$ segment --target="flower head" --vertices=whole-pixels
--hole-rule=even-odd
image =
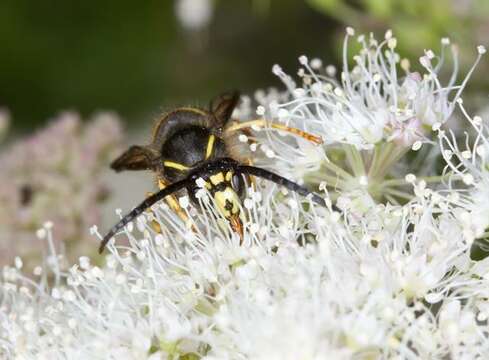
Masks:
[[[179,203],[189,220],[185,222],[165,204],[157,204],[124,228],[108,246],[110,253],[99,267],[83,256],[70,268],[56,251],[49,222],[36,233],[48,243],[51,253],[43,267],[36,268],[34,281],[22,274],[22,258],[16,258],[15,266],[3,268],[0,286],[0,354],[5,357],[38,358],[57,356],[65,358],[129,358],[281,359],[366,358],[483,358],[489,346],[487,322],[489,315],[489,258],[476,262],[470,257],[474,240],[488,224],[485,209],[476,196],[487,193],[486,145],[488,137],[483,120],[467,116],[476,133],[473,146],[463,140],[464,148],[453,134],[435,126],[439,141],[430,143],[445,160],[445,168],[435,184],[412,166],[403,178],[386,177],[388,163],[406,153],[407,127],[415,128],[415,137],[430,116],[420,110],[419,121],[396,131],[403,136],[393,138],[392,121],[402,122],[402,115],[390,113],[376,142],[362,134],[361,127],[372,120],[366,109],[377,101],[383,106],[395,104],[393,93],[371,89],[378,83],[393,86],[394,75],[386,70],[377,82],[363,81],[361,69],[358,74],[344,74],[341,92],[345,108],[356,111],[354,116],[366,116],[344,133],[349,136],[318,150],[322,159],[319,165],[311,161],[327,206],[322,207],[259,179],[247,189],[241,213],[244,217],[242,244],[204,189],[198,194],[199,205],[193,206],[183,197]],[[292,140],[264,130],[268,143],[259,136],[243,138],[270,155],[257,160],[264,162],[278,154],[273,164],[286,172],[293,168],[292,159],[303,150]],[[314,96],[310,88],[310,107],[298,101],[303,117],[294,117],[295,125],[305,130],[329,131],[322,121],[345,121],[347,113],[339,117],[323,117],[318,109],[329,101],[320,90]],[[373,45],[381,70],[395,63],[395,40],[388,34],[385,44]],[[415,94],[434,82],[412,79],[396,85],[396,101],[409,98],[412,87]],[[269,109],[284,119],[292,114],[295,100],[281,109],[273,100],[257,110],[263,115]],[[438,103],[437,122],[453,100],[441,99],[441,92],[427,92],[433,104]],[[319,67],[319,61],[300,60],[307,67]],[[377,55],[379,47],[386,46],[389,55]],[[290,149],[296,150],[281,156],[275,149]],[[92,234],[102,239],[96,227],[92,226]],[[354,97],[360,89],[365,98]]]
[[[460,216],[464,223],[465,235],[469,242],[479,238],[485,243],[488,236],[487,230],[489,226],[489,206],[486,200],[489,195],[489,168],[487,164],[487,157],[489,153],[489,131],[487,122],[480,116],[470,116],[466,110],[460,98],[458,105],[465,119],[469,125],[469,132],[464,132],[463,136],[459,137],[450,129],[438,131],[438,137],[441,153],[446,163],[445,172],[453,174],[451,188],[460,188],[460,195],[455,200],[461,207]]]
[[[104,267],[94,266],[86,256],[69,269],[52,262],[44,269],[39,285],[23,276],[19,269],[6,267],[3,272],[1,305],[3,310],[0,331],[6,342],[0,344],[3,354],[39,358],[53,352],[61,356],[102,357],[121,356],[127,358],[159,356],[193,356],[219,359],[240,357],[244,358],[291,359],[303,356],[312,358],[366,356],[443,358],[449,354],[460,356],[482,353],[489,342],[476,318],[487,312],[488,283],[482,275],[489,271],[488,262],[473,264],[468,257],[470,246],[464,239],[456,208],[445,199],[423,196],[406,207],[376,207],[377,224],[367,221],[356,227],[327,210],[313,206],[308,212],[301,206],[293,206],[291,200],[277,202],[270,185],[260,183],[246,203],[245,245],[239,245],[239,240],[215,211],[196,212],[188,209],[197,231],[193,232],[165,205],[152,207],[153,214],[143,215],[123,232],[130,242],[117,250],[110,244]],[[156,233],[151,225],[154,220],[160,225],[163,233]],[[45,280],[54,277],[54,285],[47,288]],[[50,227],[42,232],[50,238]]]
[[[293,178],[318,186],[323,182],[329,191],[336,193],[333,198],[345,193],[354,200],[367,194],[377,202],[402,203],[412,198],[412,193],[406,191],[405,170],[409,165],[406,154],[421,151],[420,160],[416,162],[420,167],[412,172],[435,168],[433,162],[437,149],[420,151],[424,144],[433,145],[435,132],[443,126],[451,116],[470,77],[486,49],[480,46],[477,50],[478,54],[473,66],[460,83],[456,83],[458,73],[457,48],[446,39],[441,40],[441,55],[437,55],[431,50],[426,50],[415,70],[408,59],[402,59],[396,51],[397,40],[389,30],[382,41],[362,35],[356,37],[361,49],[352,57],[354,66],[350,66],[348,50],[354,31],[349,27],[344,42],[342,68],[336,79],[336,68],[329,66],[324,67],[319,59],[308,59],[305,55],[298,58],[301,65],[298,73],[301,82],[300,86],[276,64],[272,70],[287,86],[287,92],[279,96],[273,92],[267,95],[258,92],[256,99],[261,103],[256,112],[271,121],[302,129],[322,138],[325,144],[320,147],[299,138],[283,137],[271,131],[260,137],[258,144],[251,142],[250,147],[258,157],[261,164],[272,167]],[[440,75],[445,65],[445,59],[448,48],[452,51],[453,70],[450,79],[443,85]],[[425,176],[438,176],[435,170]],[[426,151],[431,151],[434,156],[426,156]]]
[[[100,210],[99,205],[107,196],[107,186],[100,176],[110,158],[112,158],[122,139],[122,133],[117,117],[113,114],[107,113],[98,115],[86,125],[82,124],[77,114],[65,113],[45,129],[27,139],[16,142],[0,155],[0,181],[2,185],[0,192],[0,251],[2,264],[10,263],[15,255],[24,257],[26,264],[31,262],[30,258],[38,254],[37,240],[34,234],[35,230],[47,220],[51,220],[56,226],[57,239],[63,239],[69,254],[80,251],[79,247],[89,239],[87,229],[92,224],[100,220]]]

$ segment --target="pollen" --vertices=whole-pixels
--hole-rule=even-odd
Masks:
[[[179,205],[184,209],[186,209],[189,205],[189,197],[187,196],[183,196],[179,198]]]

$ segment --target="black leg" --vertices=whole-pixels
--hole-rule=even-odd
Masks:
[[[264,169],[252,166],[244,165],[239,165],[236,170],[242,173],[255,176],[263,178],[285,187],[290,190],[295,192],[303,196],[308,196],[310,193],[312,196],[312,200],[318,204],[326,206],[325,200],[322,197],[315,193],[279,175]]]
[[[139,205],[126,215],[110,230],[108,234],[104,236],[99,248],[99,253],[102,253],[106,245],[111,238],[128,223],[139,216],[143,212],[157,202],[167,196],[181,189],[186,187],[189,183],[189,178],[176,182],[170,185],[156,193],[147,198]]]

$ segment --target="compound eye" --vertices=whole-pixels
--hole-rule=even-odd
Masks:
[[[231,181],[231,185],[233,189],[238,195],[239,196],[241,196],[242,192],[243,192],[244,184],[242,176],[239,174],[235,174],[235,172],[232,176]]]

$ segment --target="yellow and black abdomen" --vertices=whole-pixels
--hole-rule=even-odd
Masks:
[[[162,144],[161,153],[161,157],[163,161],[164,170],[163,174],[167,181],[174,182],[185,178],[190,170],[203,163],[217,158],[227,157],[225,145],[221,138],[213,134],[206,128],[199,126],[188,126],[176,132]]]

